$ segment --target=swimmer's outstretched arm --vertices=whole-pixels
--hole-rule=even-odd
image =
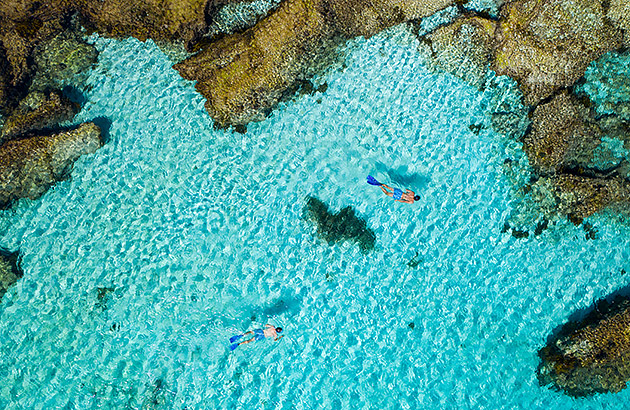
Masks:
[[[274,341],[277,341],[284,337],[284,335],[282,335],[280,336],[275,338]]]

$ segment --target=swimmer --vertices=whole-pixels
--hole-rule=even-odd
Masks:
[[[266,324],[264,329],[256,329],[252,331],[249,331],[243,334],[234,336],[230,338],[230,350],[235,350],[238,346],[252,342],[262,340],[266,338],[272,338],[276,341],[280,340],[284,335],[279,336],[279,333],[282,333],[283,329],[280,327],[275,327],[269,324]],[[235,343],[242,338],[249,335],[253,335],[251,337],[245,340]]]
[[[384,184],[380,184],[381,189],[387,196],[391,197],[395,200],[404,203],[412,204],[421,198],[412,191],[408,189],[404,192],[398,188],[392,188]]]

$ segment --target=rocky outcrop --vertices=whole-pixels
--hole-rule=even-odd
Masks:
[[[180,40],[187,42],[202,34],[206,26],[206,10],[213,0],[148,0],[140,1],[118,0],[104,0],[100,1],[88,0],[81,0],[70,3],[70,8],[78,11],[82,18],[84,24],[103,35],[120,38],[132,36],[144,41],[150,38],[156,41],[167,40]]]
[[[556,95],[547,103],[537,106],[533,112],[531,131],[524,138],[523,149],[527,153],[530,163],[537,173],[544,175],[549,175],[569,170],[588,169],[592,159],[594,151],[601,143],[602,132],[591,116],[589,110],[574,97],[566,91]]]
[[[494,55],[496,22],[477,16],[472,17],[464,17],[457,19],[451,24],[440,27],[434,31],[422,37],[421,44],[429,49],[428,54],[434,68],[448,72],[464,80],[473,86],[478,88],[482,86]]]
[[[0,301],[11,285],[12,287],[23,274],[18,263],[18,252],[13,253],[0,249]]]
[[[590,314],[578,322],[570,322],[561,327],[548,341],[547,345],[538,352],[542,362],[538,369],[538,377],[542,385],[550,384],[572,396],[586,396],[598,393],[618,392],[626,387],[626,382],[630,380],[630,299],[619,296],[610,304],[604,300],[597,303]]]
[[[76,113],[79,107],[72,103],[61,95],[59,92],[54,91],[47,94],[47,95],[40,92],[32,92],[26,97],[5,121],[3,126],[0,130],[0,145],[8,140],[35,130],[39,130],[53,126],[61,122],[72,119]]]
[[[617,140],[618,144],[612,144],[610,138],[605,139],[600,122],[594,116],[592,111],[567,92],[556,94],[548,103],[541,104],[533,111],[531,130],[523,139],[523,148],[536,175],[541,179],[536,186],[547,187],[538,202],[548,204],[550,194],[555,204],[554,211],[567,216],[576,223],[580,223],[583,219],[604,209],[613,207],[626,208],[630,207],[630,184],[621,170],[626,160],[615,155],[614,145],[623,145],[623,141]],[[546,217],[553,216],[547,213]]]
[[[92,123],[86,123],[73,130],[45,136],[39,136],[9,141],[0,146],[0,206],[5,207],[15,200],[21,198],[27,198],[36,199],[57,181],[66,177],[74,161],[84,154],[94,153],[102,144],[100,128]]]
[[[309,196],[303,210],[303,218],[317,226],[317,234],[330,245],[342,241],[350,240],[355,242],[365,254],[375,248],[376,237],[373,231],[367,227],[367,223],[356,215],[353,207],[346,207],[334,214],[329,211],[327,205],[316,197]]]
[[[41,42],[33,49],[34,73],[30,89],[44,91],[49,89],[62,88],[67,80],[80,83],[83,79],[79,76],[84,73],[97,61],[98,53],[94,46],[85,42],[81,35],[71,30],[65,30],[49,40]]]
[[[613,23],[615,25],[624,32],[623,39],[624,47],[630,47],[630,3],[626,0],[609,0],[607,16]]]
[[[207,98],[206,109],[220,126],[239,125],[264,119],[270,110],[298,83],[310,77],[316,72],[330,63],[329,54],[342,40],[360,35],[370,36],[395,24],[411,19],[429,15],[453,2],[448,0],[436,0],[428,2],[418,0],[410,1],[363,0],[358,2],[336,1],[286,0],[270,15],[248,30],[219,40],[195,55],[174,66],[183,77],[196,82],[196,88]]]
[[[582,76],[589,63],[605,53],[621,47],[623,32],[606,17],[606,10],[601,0],[517,0],[505,4],[501,11],[497,39],[498,44],[493,68],[500,75],[508,75],[518,81],[523,92],[526,104],[535,104],[561,88],[571,86]]]

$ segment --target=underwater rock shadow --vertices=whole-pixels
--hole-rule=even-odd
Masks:
[[[409,173],[408,166],[404,165],[396,168],[390,168],[383,163],[377,161],[375,164],[375,168],[378,173],[385,174],[391,181],[394,184],[404,188],[408,188],[412,190],[418,191],[427,186],[430,181],[430,178],[419,173]]]
[[[94,118],[91,122],[92,122],[100,128],[101,132],[101,138],[104,145],[110,142],[111,139],[110,134],[110,130],[112,125],[112,121],[108,118],[103,116],[99,116]]]
[[[568,321],[554,329],[548,337],[546,344],[538,350],[539,363],[536,370],[536,375],[541,386],[550,385],[555,389],[573,397],[585,397],[600,393],[615,393],[624,389],[630,379],[630,366],[627,366],[630,346],[627,332],[628,310],[630,306],[630,286],[626,286],[602,298],[585,308],[579,309],[570,315]]]
[[[376,235],[367,225],[366,221],[356,215],[354,209],[350,206],[345,207],[336,213],[331,213],[326,204],[317,198],[312,196],[307,196],[306,204],[303,208],[302,215],[303,219],[316,225],[317,229],[317,234],[330,245],[334,244],[341,241],[351,240],[356,243],[364,254],[375,249]]]
[[[577,329],[589,324],[597,322],[602,319],[612,312],[616,310],[615,308],[624,300],[630,300],[630,284],[596,300],[590,305],[586,307],[578,309],[571,313],[565,322],[557,326],[551,331],[546,340],[547,344],[552,343],[562,337],[568,335]]]

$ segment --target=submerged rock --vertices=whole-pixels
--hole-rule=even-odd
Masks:
[[[33,54],[35,73],[30,89],[45,90],[52,88],[63,88],[66,81],[81,82],[81,78],[76,77],[85,72],[97,61],[98,52],[94,46],[86,42],[79,33],[71,30],[66,30],[49,40],[41,42],[35,47]]]
[[[588,169],[594,156],[594,151],[601,143],[602,133],[588,109],[573,96],[565,92],[556,95],[547,103],[537,106],[532,115],[532,122],[531,131],[524,137],[523,148],[528,156],[531,165],[539,174],[548,175],[569,170]]]
[[[0,206],[5,207],[15,200],[21,198],[27,198],[36,199],[57,181],[66,177],[74,161],[84,154],[94,153],[102,144],[100,128],[92,123],[84,123],[74,130],[61,132],[52,135],[38,136],[17,140],[9,141],[0,146]]]
[[[605,209],[613,209],[627,214],[630,209],[630,183],[624,178],[617,176],[608,178],[590,177],[568,174],[559,174],[550,178],[555,190],[558,201],[558,211],[562,214],[568,216],[570,220],[577,224],[581,223],[583,219]]]
[[[550,384],[572,396],[586,396],[598,393],[618,392],[626,387],[626,382],[630,380],[630,300],[626,297],[617,296],[610,304],[604,300],[597,303],[591,313],[578,322],[570,322],[562,326],[556,334],[550,337],[547,344],[538,353],[542,361],[536,373],[542,385]]]
[[[368,36],[399,23],[432,14],[438,10],[452,4],[454,0],[412,1],[365,0],[353,2],[339,0],[327,1],[285,0],[275,11],[248,30],[225,37],[211,44],[201,52],[174,66],[184,78],[196,81],[196,88],[207,99],[206,109],[220,126],[241,125],[264,119],[269,112],[296,84],[305,80],[331,63],[333,51],[342,41],[359,35]]]
[[[46,94],[39,92],[32,92],[25,98],[6,120],[0,131],[0,144],[17,136],[22,135],[35,130],[39,130],[56,125],[60,122],[72,119],[78,110],[77,106],[65,98],[58,91],[53,91]]]
[[[0,300],[4,295],[8,289],[16,283],[18,279],[22,277],[23,273],[20,268],[18,262],[18,252],[13,253],[0,249]]]
[[[348,206],[334,214],[329,211],[327,205],[323,202],[315,197],[309,196],[303,210],[303,218],[308,221],[317,225],[317,234],[331,245],[340,241],[351,240],[358,244],[362,251],[365,253],[374,249],[376,240],[376,237],[373,231],[367,227],[367,223],[356,215],[354,209]]]
[[[582,76],[589,63],[609,51],[619,48],[622,43],[622,31],[611,23],[606,16],[606,8],[601,0],[515,0],[504,5],[502,9],[497,32],[498,45],[493,68],[500,75],[506,74],[517,80],[521,87],[527,104],[535,104],[561,88],[571,86]]]

